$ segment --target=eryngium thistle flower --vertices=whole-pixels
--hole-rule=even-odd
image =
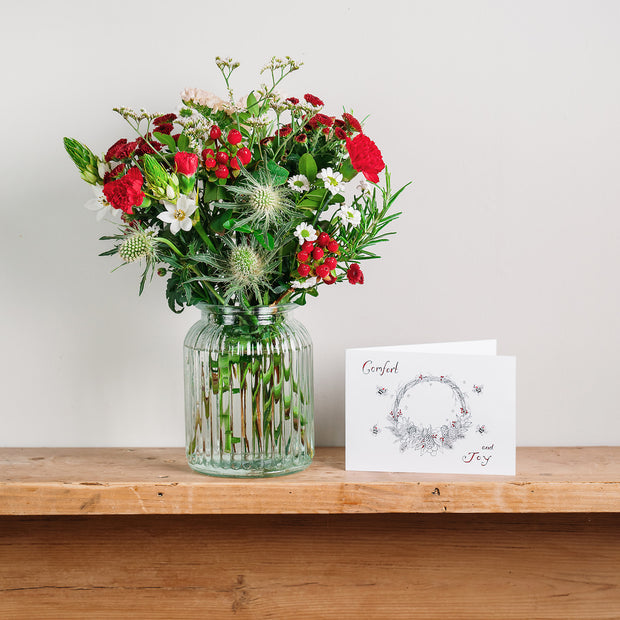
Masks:
[[[141,229],[137,229],[126,237],[118,248],[119,255],[126,264],[144,258],[148,261],[155,258],[156,252],[156,242],[154,232]]]
[[[288,219],[293,213],[295,204],[289,199],[290,191],[282,185],[276,185],[268,171],[261,169],[257,179],[243,170],[244,182],[226,188],[235,196],[235,202],[224,202],[220,206],[239,209],[240,213],[239,224],[245,224],[265,230]]]

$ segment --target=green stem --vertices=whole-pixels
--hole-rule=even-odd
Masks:
[[[208,249],[212,251],[212,252],[216,252],[215,246],[207,234],[199,221],[194,222],[194,228],[206,245]]]

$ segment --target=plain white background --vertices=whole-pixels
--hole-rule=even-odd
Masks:
[[[98,237],[111,231],[82,206],[92,193],[63,151],[62,136],[73,136],[100,153],[129,130],[110,108],[124,104],[162,112],[175,109],[182,88],[199,87],[225,94],[213,58],[230,54],[242,63],[234,82],[240,96],[258,85],[258,70],[271,55],[290,55],[306,63],[281,89],[290,95],[316,94],[326,102],[326,113],[338,114],[344,106],[369,119],[365,130],[381,147],[396,184],[415,181],[399,202],[403,213],[392,241],[383,247],[383,260],[365,264],[365,285],[331,287],[296,315],[308,326],[315,343],[317,444],[338,445],[344,442],[344,351],[347,347],[497,338],[500,353],[517,355],[517,438],[520,445],[620,445],[618,398],[620,211],[620,3],[612,1],[329,1],[298,2],[22,1],[5,8],[0,29],[0,55],[2,59],[1,148],[0,390],[0,446],[179,446],[183,444],[182,340],[198,313],[191,309],[177,317],[167,309],[161,280],[137,297],[138,271],[128,267],[110,274],[117,261],[96,256],[107,247]]]

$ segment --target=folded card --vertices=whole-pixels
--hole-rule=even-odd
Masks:
[[[516,364],[514,356],[496,356],[496,340],[350,349],[346,353],[346,470],[514,475],[516,450],[515,406]]]

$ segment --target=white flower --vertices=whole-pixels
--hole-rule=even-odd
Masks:
[[[181,96],[182,101],[187,102],[192,102],[196,104],[206,106],[210,108],[215,112],[225,109],[227,105],[225,101],[213,93],[205,91],[201,89],[190,88],[182,91]]]
[[[97,162],[98,174],[101,179],[104,179],[106,172],[110,172],[111,168],[110,164],[106,162],[105,161],[104,156],[102,156],[102,159],[98,159]]]
[[[303,222],[297,226],[294,232],[294,236],[298,238],[300,245],[307,241],[315,241],[317,238],[317,233],[313,226],[305,222]]]
[[[343,205],[336,214],[341,220],[342,226],[352,225],[354,228],[360,225],[361,219],[361,215],[360,211],[350,206]]]
[[[157,218],[170,225],[170,232],[175,235],[181,230],[188,231],[192,228],[192,224],[191,216],[197,208],[195,200],[184,195],[180,195],[175,204],[164,201],[166,211],[158,214]]]
[[[334,172],[331,167],[320,170],[316,177],[323,181],[325,187],[334,195],[344,189],[343,178],[342,174],[338,172]]]
[[[92,188],[95,198],[91,199],[84,204],[85,208],[96,212],[96,217],[97,221],[101,221],[107,216],[119,221],[122,212],[120,209],[116,209],[108,202],[101,186],[93,186]]]
[[[306,192],[310,190],[310,185],[308,180],[306,176],[302,175],[297,175],[292,177],[288,179],[288,184],[291,189],[296,192],[302,193]]]
[[[311,288],[316,285],[317,279],[315,278],[307,278],[303,280],[295,280],[290,283],[290,287],[294,289],[302,289],[300,290]]]
[[[365,178],[360,178],[360,179],[356,186],[355,191],[355,195],[369,195],[372,193],[372,189],[369,183]]]

